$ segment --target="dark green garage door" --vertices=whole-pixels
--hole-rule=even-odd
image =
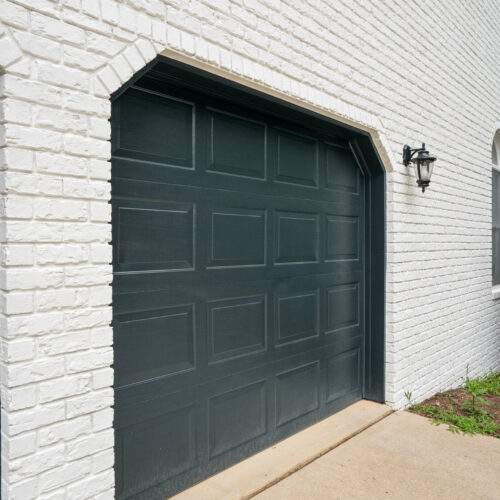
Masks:
[[[113,102],[113,180],[114,316],[116,392],[116,465],[118,498],[162,498],[236,461],[361,398],[364,348],[365,268],[364,178],[345,140],[273,114],[259,113],[225,100],[170,85],[158,90],[132,87]]]

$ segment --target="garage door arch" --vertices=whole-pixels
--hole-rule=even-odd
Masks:
[[[113,97],[112,119],[113,287],[113,317],[115,356],[115,410],[117,495],[121,498],[148,498],[172,493],[228,465],[361,398],[384,400],[384,173],[368,135],[192,68],[160,58]]]

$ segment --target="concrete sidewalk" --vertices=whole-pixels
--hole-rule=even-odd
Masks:
[[[476,436],[466,436],[449,432],[445,426],[435,426],[426,418],[402,411],[392,414],[333,450],[263,492],[255,498],[260,500],[327,499],[378,499],[382,498],[407,499],[500,499],[500,440],[492,437]]]
[[[192,487],[175,496],[175,500],[237,500],[250,498],[305,466],[343,443],[365,429],[392,413],[391,409],[384,405],[365,400],[361,400],[333,415],[252,456]]]

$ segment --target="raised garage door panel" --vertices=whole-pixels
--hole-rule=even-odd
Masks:
[[[162,498],[361,398],[364,336],[364,179],[346,143],[301,125],[196,94],[164,93],[132,87],[113,102],[113,149],[112,172],[116,415],[117,497],[122,498]]]

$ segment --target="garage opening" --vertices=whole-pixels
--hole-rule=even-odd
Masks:
[[[225,80],[160,57],[112,97],[113,310],[115,367],[116,494],[119,499],[164,498],[363,398],[384,401],[384,172],[368,135]]]

